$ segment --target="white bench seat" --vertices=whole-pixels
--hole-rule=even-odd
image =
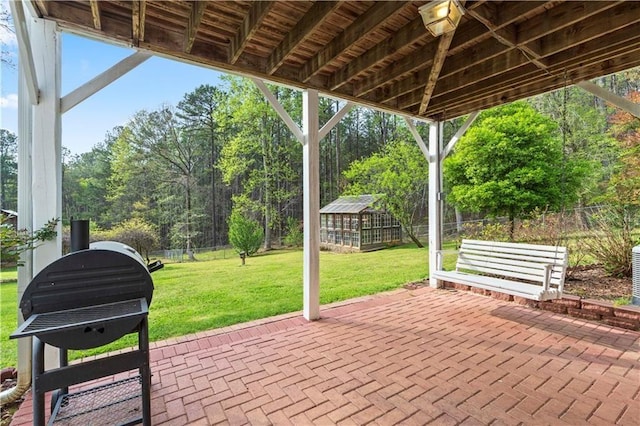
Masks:
[[[439,280],[461,284],[534,300],[548,300],[561,298],[562,294],[566,269],[568,262],[568,255],[566,247],[472,240],[464,239],[459,252],[455,271],[443,271],[441,266],[442,262],[442,253],[438,254],[438,269],[432,273],[432,277]]]

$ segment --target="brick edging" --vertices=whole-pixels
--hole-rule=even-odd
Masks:
[[[636,331],[640,331],[640,307],[632,306],[614,306],[613,302],[598,300],[588,299],[572,295],[563,295],[561,299],[546,301],[536,301],[495,291],[482,289],[461,284],[444,281],[444,287],[492,297],[499,300],[514,302],[526,306],[583,319],[602,322],[612,326]]]

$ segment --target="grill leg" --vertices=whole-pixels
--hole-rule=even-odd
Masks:
[[[151,372],[149,362],[149,356],[148,323],[147,317],[144,317],[140,325],[139,338],[139,349],[144,359],[143,365],[140,369],[141,385],[142,391],[141,400],[142,404],[143,424],[145,426],[151,426],[151,404],[150,400],[151,382]]]
[[[32,376],[33,412],[33,426],[45,426],[45,393],[40,389],[39,378],[44,372],[44,344],[41,340],[34,336],[33,335],[32,342],[33,353],[32,356]]]

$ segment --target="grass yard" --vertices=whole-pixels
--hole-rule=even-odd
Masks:
[[[216,260],[169,264],[152,275],[155,287],[149,318],[151,340],[155,341],[290,312],[302,310],[302,250],[278,250],[248,258],[244,267],[240,266],[240,259],[236,257]],[[411,244],[384,250],[367,253],[339,254],[320,252],[320,303],[324,304],[397,288],[408,282],[422,279],[428,275],[428,252],[426,248],[420,249]],[[0,284],[0,367],[16,366],[17,343],[7,337],[16,327],[17,283]],[[132,335],[106,346],[88,351],[75,351],[69,355],[73,358],[109,351],[137,344]]]

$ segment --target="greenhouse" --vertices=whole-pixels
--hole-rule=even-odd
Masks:
[[[320,242],[322,247],[334,251],[366,251],[375,250],[401,243],[402,239],[401,227],[399,221],[390,214],[376,207],[376,195],[362,195],[360,196],[349,196],[341,197],[327,205],[320,210]]]

